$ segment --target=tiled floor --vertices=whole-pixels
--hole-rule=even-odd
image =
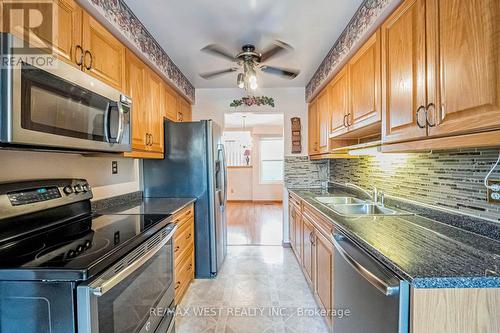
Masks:
[[[329,332],[322,317],[302,314],[317,308],[316,304],[304,278],[301,270],[291,250],[280,246],[229,246],[228,255],[219,276],[212,280],[195,280],[190,287],[178,308],[177,324],[176,332],[181,333],[220,333],[318,333]]]

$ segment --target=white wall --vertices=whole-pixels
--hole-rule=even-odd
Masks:
[[[139,190],[139,171],[138,160],[116,156],[87,156],[75,154],[58,153],[0,150],[0,181],[4,182],[29,179],[56,178],[82,178],[87,179],[93,188],[94,200],[95,200],[127,193]],[[118,173],[113,175],[111,171],[111,161],[118,161]]]
[[[245,167],[229,167],[227,177],[228,175],[228,200],[245,201],[249,201],[253,200],[253,169],[251,166]]]

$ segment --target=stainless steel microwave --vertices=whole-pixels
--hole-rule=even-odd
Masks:
[[[118,90],[98,80],[78,69],[60,60],[55,60],[52,66],[39,66],[20,61],[14,66],[7,67],[4,63],[0,70],[0,143],[9,145],[38,146],[84,151],[126,152],[131,150],[132,101]],[[17,56],[12,51],[19,41],[10,34],[1,34],[1,59]]]

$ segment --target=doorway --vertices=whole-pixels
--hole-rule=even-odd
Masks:
[[[284,118],[282,113],[258,113],[242,112],[242,113],[225,113],[223,140],[225,144],[228,164],[228,196],[227,211],[228,245],[282,245],[283,206],[282,208],[284,144]]]

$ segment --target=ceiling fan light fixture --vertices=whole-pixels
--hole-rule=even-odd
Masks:
[[[244,79],[244,75],[243,73],[239,73],[237,77],[237,84],[239,88],[243,89],[245,85]]]

